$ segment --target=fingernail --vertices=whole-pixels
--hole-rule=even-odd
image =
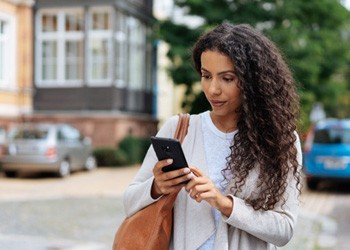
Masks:
[[[194,175],[191,173],[190,172],[187,176],[188,179],[190,179],[194,178]]]
[[[191,172],[189,168],[185,168],[184,171],[185,174],[187,174]]]
[[[174,161],[171,159],[167,159],[167,163],[170,164]]]

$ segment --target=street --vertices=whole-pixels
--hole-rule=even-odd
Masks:
[[[349,249],[350,243],[349,235],[350,231],[350,215],[348,211],[350,211],[350,183],[345,183],[323,182],[317,191],[310,191],[305,188],[302,197],[303,202],[302,207],[303,211],[313,217],[320,220],[323,225],[323,231],[316,240],[316,244],[322,248],[320,249]]]
[[[83,249],[96,250],[104,250],[111,249],[114,233],[124,217],[121,198],[123,192],[137,171],[138,166],[119,168],[100,168],[92,172],[78,172],[67,178],[61,179],[49,176],[25,177],[9,179],[0,174],[0,250],[46,250],[50,249],[71,250]],[[350,185],[332,185],[325,182],[319,190],[310,192],[304,187],[301,199],[301,210],[294,237],[287,246],[280,248],[286,250],[303,249],[349,249],[350,241],[348,237],[350,230]]]
[[[124,216],[121,197],[123,192],[140,166],[132,166],[123,168],[100,168],[91,172],[77,172],[66,178],[62,179],[50,176],[21,177],[12,179],[6,178],[0,173],[0,250],[100,250],[110,250],[115,233]]]

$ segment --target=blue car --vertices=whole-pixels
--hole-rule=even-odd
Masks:
[[[322,180],[350,180],[350,119],[326,119],[317,123],[309,134],[304,145],[304,171],[306,175],[306,180],[307,186],[311,189],[317,189],[318,183]]]

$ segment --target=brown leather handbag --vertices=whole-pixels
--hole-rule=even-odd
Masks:
[[[164,250],[168,249],[172,232],[173,216],[172,211],[178,192],[167,195],[165,195],[157,201],[139,211],[135,214],[123,221],[115,236],[113,246],[113,250]],[[174,138],[178,139],[181,143],[186,136],[189,122],[189,114],[179,114],[179,120]]]

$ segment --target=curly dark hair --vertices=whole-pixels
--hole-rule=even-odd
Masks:
[[[235,194],[241,192],[247,177],[252,169],[258,164],[260,171],[257,186],[259,188],[257,198],[249,198],[245,201],[256,210],[262,209],[266,211],[273,209],[278,202],[285,204],[284,194],[288,185],[287,180],[289,173],[292,173],[296,182],[296,187],[300,195],[300,167],[297,160],[297,151],[295,144],[297,137],[295,133],[299,106],[299,100],[292,74],[277,47],[266,36],[246,24],[235,25],[224,23],[219,25],[211,31],[201,36],[192,49],[192,57],[196,71],[201,75],[201,54],[206,50],[216,51],[231,58],[235,68],[235,73],[238,79],[238,86],[241,90],[242,104],[239,110],[238,132],[235,136],[230,155],[227,159],[227,166],[222,172],[227,180],[227,172],[231,173],[236,182],[231,191]]]

